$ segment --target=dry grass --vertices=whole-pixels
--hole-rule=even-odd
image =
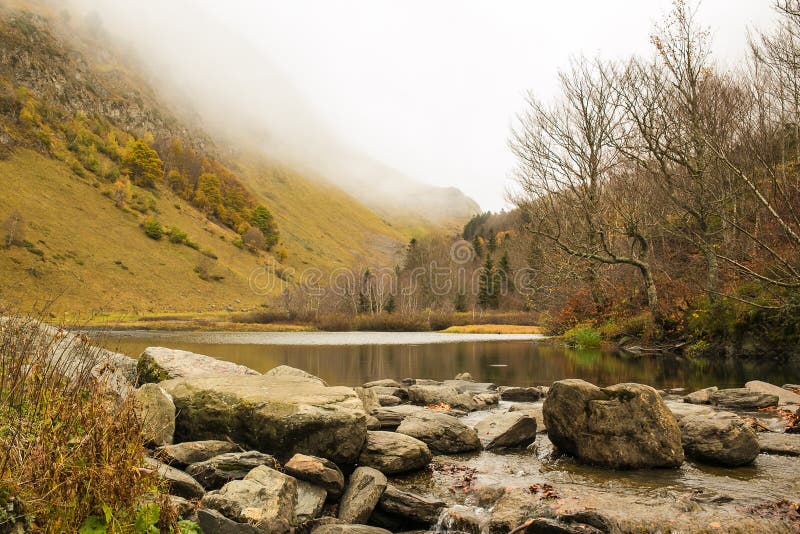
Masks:
[[[38,321],[15,315],[0,321],[0,505],[0,532],[23,518],[30,530],[38,532],[77,532],[90,516],[101,518],[108,532],[130,532],[147,499],[160,507],[161,526],[168,528],[175,519],[156,474],[141,469],[145,452],[141,423],[135,413],[132,396],[117,397],[93,376],[92,368],[98,363],[93,348],[80,340],[66,337],[64,332],[43,328]]]
[[[473,334],[545,334],[544,328],[537,326],[514,325],[500,324],[480,324],[476,325],[452,326],[441,331],[441,332],[446,333]]]

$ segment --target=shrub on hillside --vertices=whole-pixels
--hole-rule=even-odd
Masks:
[[[164,237],[165,233],[164,229],[160,222],[154,219],[150,218],[145,221],[144,222],[142,227],[146,235],[152,239],[156,240],[160,240]]]
[[[170,226],[167,231],[169,242],[176,244],[186,244],[188,241],[188,234],[176,226]]]
[[[154,188],[163,175],[163,163],[159,157],[158,153],[141,140],[132,140],[128,145],[122,159],[122,163],[136,185],[149,188]]]

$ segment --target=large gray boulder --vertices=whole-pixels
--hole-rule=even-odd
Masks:
[[[324,380],[303,370],[286,365],[281,365],[271,369],[264,373],[265,376],[280,377],[289,377],[305,379],[309,381],[315,382],[323,386],[327,386]]]
[[[732,412],[717,412],[711,415],[692,415],[681,418],[679,424],[682,434],[682,442],[687,456],[702,462],[728,466],[737,466],[749,464],[758,456],[760,449],[757,435],[742,418]]]
[[[446,414],[429,410],[406,417],[397,428],[395,432],[416,438],[425,443],[434,454],[449,454],[467,452],[480,449],[481,445],[477,435],[474,430],[453,416]]]
[[[745,388],[758,393],[763,393],[777,396],[778,398],[779,405],[788,407],[793,406],[796,410],[800,403],[800,395],[787,389],[762,381],[754,380],[746,383]]]
[[[506,534],[529,519],[540,517],[554,517],[554,511],[539,496],[521,488],[509,488],[504,491],[502,495],[492,507],[488,528],[489,534]]]
[[[142,424],[145,441],[149,444],[156,446],[161,446],[173,443],[175,428],[176,409],[172,397],[162,388],[155,384],[144,384],[134,392],[135,408],[137,415]]]
[[[753,410],[770,407],[777,406],[780,398],[774,394],[764,393],[746,388],[732,388],[719,390],[712,393],[710,399],[711,403],[724,408],[743,410]]]
[[[279,464],[273,456],[256,451],[226,453],[216,456],[204,461],[191,464],[186,468],[186,472],[192,476],[207,490],[218,489],[230,481],[244,478],[254,468],[263,465],[273,469],[279,469]]]
[[[186,351],[161,347],[147,347],[140,356],[137,365],[140,383],[155,382],[178,378],[189,378],[207,375],[230,375],[234,376],[255,375],[261,375],[258,372],[244,366],[217,359],[209,356]]]
[[[297,480],[297,503],[295,511],[297,524],[311,520],[319,516],[323,509],[327,497],[327,493],[325,489],[321,487],[302,480]]]
[[[800,456],[800,434],[793,434],[766,432],[758,432],[757,437],[760,447],[762,453],[770,454],[792,456]]]
[[[496,384],[490,383],[481,383],[468,380],[457,379],[453,380],[445,380],[442,385],[454,387],[460,393],[469,393],[473,394],[489,392],[495,392],[497,388]]]
[[[421,406],[407,405],[400,405],[389,407],[382,407],[372,414],[380,421],[381,428],[397,428],[405,418],[411,415],[430,412],[431,411]]]
[[[393,432],[377,431],[369,431],[362,451],[358,461],[359,465],[372,467],[387,475],[402,473],[418,470],[427,466],[432,461],[432,454],[425,443],[413,437]]]
[[[230,482],[217,491],[206,493],[201,502],[203,507],[215,510],[224,516],[234,521],[259,527],[267,532],[281,534],[292,532],[295,519],[295,511],[297,500],[297,482],[289,476],[264,466],[254,468],[244,479]]]
[[[352,474],[347,487],[339,505],[338,517],[348,523],[362,524],[367,522],[387,486],[387,480],[384,474],[372,468],[363,466],[355,469]]]
[[[144,462],[145,468],[155,471],[159,477],[166,482],[170,494],[176,495],[188,499],[197,499],[202,497],[205,493],[204,488],[192,477],[186,473],[154,459],[145,456]]]
[[[226,517],[217,511],[209,508],[200,508],[197,512],[197,523],[200,527],[203,533],[226,534],[264,534],[264,530],[258,527],[247,524],[234,521]]]
[[[358,387],[357,388],[353,388],[355,392],[362,401],[365,410],[367,414],[372,414],[381,408],[377,393],[371,388],[367,389]]]
[[[284,471],[288,474],[300,480],[304,480],[321,487],[325,489],[330,496],[337,497],[341,495],[344,489],[344,476],[340,469],[332,461],[322,458],[297,453],[284,466]]]
[[[201,462],[222,454],[232,452],[237,452],[241,449],[232,442],[220,440],[202,440],[166,445],[159,447],[155,450],[155,457],[164,462],[175,467],[184,468],[191,464]]]
[[[524,447],[535,441],[537,428],[536,419],[525,412],[516,411],[490,415],[477,423],[475,429],[484,449],[519,447]]]
[[[685,396],[683,400],[687,403],[696,404],[710,404],[711,400],[711,395],[719,389],[716,385],[708,388],[701,389],[693,392]]]
[[[436,523],[441,511],[447,505],[442,501],[403,491],[389,484],[378,502],[378,508],[387,513],[401,518],[406,522],[428,527]]]
[[[175,379],[159,384],[173,397],[178,413],[176,420],[176,438],[180,440],[231,439],[284,460],[299,452],[328,458],[337,463],[352,463],[357,459],[366,435],[366,415],[361,401],[350,387],[326,387],[306,379],[288,376],[278,377],[259,375],[223,375]]]
[[[679,467],[684,459],[680,429],[675,418],[656,391],[651,387],[639,384],[620,384],[602,389],[578,378],[554,382],[542,407],[549,440],[559,449],[585,462],[616,468]]]
[[[462,409],[468,411],[473,411],[477,409],[477,406],[473,399],[471,394],[459,392],[454,386],[442,385],[413,385],[408,388],[409,400],[413,404],[426,406],[443,404],[453,408]]]
[[[534,402],[538,400],[542,397],[542,390],[538,387],[528,387],[506,386],[502,386],[498,388],[501,399],[505,401],[520,402]]]

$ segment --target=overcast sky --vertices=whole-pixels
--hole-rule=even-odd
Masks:
[[[457,186],[486,209],[496,210],[506,206],[505,192],[512,184],[509,178],[514,163],[506,143],[514,115],[521,110],[524,90],[532,89],[544,99],[553,94],[557,70],[566,66],[571,56],[581,54],[611,59],[650,53],[649,37],[654,23],[660,21],[671,6],[670,0],[509,0],[479,1],[457,0],[226,0],[198,0],[182,3],[214,24],[221,24],[266,57],[301,94],[306,104],[346,143],[419,181],[445,186]],[[699,21],[711,28],[716,62],[736,66],[746,54],[748,28],[768,28],[775,19],[771,0],[704,0],[699,7]],[[199,34],[213,34],[209,27]]]

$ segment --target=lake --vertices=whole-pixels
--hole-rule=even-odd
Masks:
[[[759,379],[780,385],[800,382],[800,370],[771,361],[758,362],[747,360],[691,360],[669,357],[631,358],[612,351],[592,349],[574,349],[537,342],[539,335],[453,334],[416,332],[221,332],[97,331],[91,333],[97,343],[136,358],[147,346],[160,346],[191,351],[238,363],[262,372],[282,364],[302,369],[321,377],[332,385],[359,385],[368,381],[385,378],[426,378],[439,380],[450,379],[460,372],[469,372],[475,380],[491,382],[501,385],[546,385],[563,378],[580,378],[602,386],[623,382],[640,382],[659,388],[685,387],[690,390],[715,385],[722,387],[740,387],[748,380]]]

